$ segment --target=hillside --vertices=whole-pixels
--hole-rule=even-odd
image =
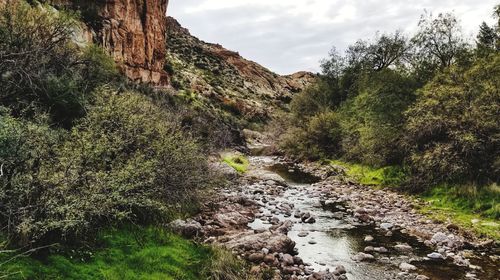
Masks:
[[[299,72],[291,75],[281,76],[252,61],[243,58],[236,52],[228,50],[218,44],[207,43],[191,35],[189,31],[181,26],[178,21],[171,17],[167,18],[167,68],[172,76],[172,84],[174,88],[184,92],[189,91],[193,92],[231,109],[236,115],[241,115],[248,120],[267,120],[274,110],[281,108],[290,101],[293,95],[300,92],[315,81],[316,76],[308,72]]]

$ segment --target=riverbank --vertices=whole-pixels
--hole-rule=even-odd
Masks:
[[[453,223],[479,237],[487,239],[489,238],[500,241],[500,220],[498,219],[500,214],[500,187],[495,184],[486,186],[468,185],[444,185],[431,187],[427,192],[407,197],[410,199],[416,199],[421,200],[419,209],[421,213],[433,219],[446,223]],[[328,163],[335,167],[344,169],[346,178],[351,181],[377,189],[387,188],[389,189],[398,188],[405,180],[405,174],[402,168],[393,166],[380,168],[372,168],[372,167],[335,160]]]
[[[206,203],[202,213],[190,220],[174,222],[173,228],[186,235],[226,247],[234,253],[254,264],[252,271],[267,274],[275,271],[277,279],[414,279],[463,279],[493,279],[498,271],[498,255],[492,251],[494,244],[468,235],[453,225],[443,224],[427,218],[418,211],[418,204],[404,196],[388,190],[377,190],[355,184],[346,184],[336,176],[335,170],[328,167],[311,164],[292,164],[279,157],[250,157],[249,170],[231,186],[217,190],[216,195]]]

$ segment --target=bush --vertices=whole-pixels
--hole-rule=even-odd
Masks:
[[[71,40],[74,32],[80,28],[76,15],[60,11],[54,11],[50,6],[42,5],[32,7],[24,1],[14,1],[6,5],[0,5],[0,89],[0,105],[10,107],[15,115],[34,119],[40,113],[48,112],[52,122],[69,127],[75,119],[83,116],[85,112],[85,105],[93,89],[98,85],[109,82],[116,78],[117,72],[113,60],[97,47],[91,46],[83,50],[79,49]]]
[[[409,161],[416,176],[432,183],[457,181],[462,182],[472,181],[485,183],[489,181],[498,182],[500,173],[499,164],[500,124],[498,120],[498,115],[500,111],[500,97],[498,93],[500,86],[500,55],[488,60],[479,60],[472,68],[465,70],[454,67],[447,72],[438,76],[421,91],[417,103],[407,112],[408,120],[406,127],[406,141],[411,153]]]
[[[358,95],[344,103],[339,110],[339,117],[344,137],[342,141],[343,154],[347,159],[374,166],[383,166],[403,163],[404,152],[399,148],[403,134],[402,129],[404,122],[403,114],[412,103],[414,99],[414,84],[412,79],[390,69],[386,69],[364,77],[359,83],[360,91]]]
[[[74,237],[108,224],[128,220],[142,223],[163,221],[180,212],[189,213],[196,205],[197,191],[215,182],[204,157],[195,141],[185,134],[171,117],[145,97],[130,92],[119,94],[105,88],[96,93],[95,105],[89,107],[87,116],[79,121],[67,136],[67,140],[60,145],[46,144],[51,138],[40,144],[26,147],[28,163],[34,162],[18,173],[25,179],[14,187],[15,180],[2,179],[0,212],[10,214],[2,222],[9,230],[11,237],[23,236],[25,241],[47,238]],[[42,141],[43,137],[33,134],[25,141]],[[4,128],[1,133],[5,139],[13,133]],[[9,141],[15,144],[16,138]]]
[[[341,130],[336,113],[330,111],[317,114],[309,119],[305,120],[305,123],[298,127],[288,129],[284,135],[280,139],[280,147],[290,154],[294,155],[301,158],[316,159],[325,158],[331,156],[339,155],[340,153]]]

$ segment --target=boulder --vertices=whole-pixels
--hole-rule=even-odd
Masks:
[[[360,252],[352,257],[353,260],[357,262],[372,261],[376,258],[373,255]]]
[[[404,262],[399,265],[400,270],[407,272],[412,271],[418,270],[417,269],[417,267],[408,263]]]
[[[196,237],[200,235],[202,231],[202,225],[198,222],[191,219],[185,220],[178,219],[170,223],[168,226],[172,232],[179,234],[187,238],[191,238]]]

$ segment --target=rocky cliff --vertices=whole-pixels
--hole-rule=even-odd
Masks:
[[[166,85],[170,82],[168,76],[163,69],[165,60],[166,50],[166,15],[168,0],[105,0],[99,1],[77,0],[47,0],[47,2],[55,6],[79,10],[85,22],[91,31],[93,40],[101,45],[112,55],[128,78],[134,81],[149,83],[156,85]]]
[[[168,17],[167,32],[167,67],[172,77],[172,85],[184,93],[188,92],[203,96],[220,103],[234,113],[239,114],[250,120],[266,120],[275,109],[281,107],[289,101],[293,94],[301,91],[315,80],[316,75],[306,72],[301,72],[286,76],[279,75],[254,62],[243,58],[236,52],[228,50],[217,44],[206,43],[191,35],[189,31],[181,26],[175,19]]]

